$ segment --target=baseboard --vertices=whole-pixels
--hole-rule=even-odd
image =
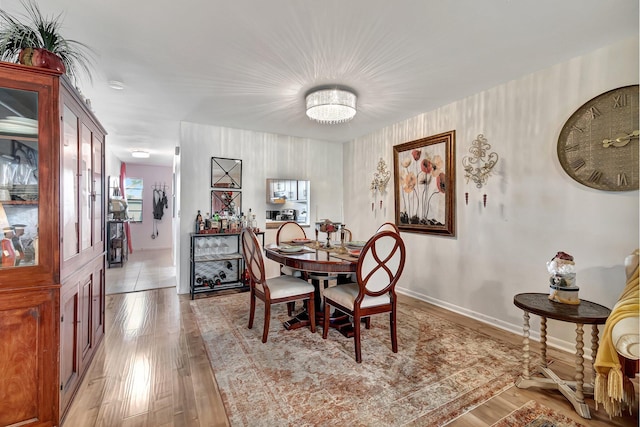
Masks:
[[[523,332],[523,328],[522,324],[514,324],[497,319],[493,317],[451,304],[405,288],[396,287],[396,292],[434,305],[481,322],[515,334],[521,336]],[[547,335],[547,346],[552,347],[567,352],[571,354],[575,354],[575,342],[569,342]],[[540,342],[540,332],[531,329],[529,339]],[[584,358],[591,361],[590,349],[585,347],[585,353]]]

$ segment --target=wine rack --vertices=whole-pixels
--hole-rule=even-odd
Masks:
[[[190,295],[193,300],[196,294],[216,292],[224,290],[234,289],[244,291],[250,288],[243,282],[244,262],[241,252],[240,233],[225,233],[205,234],[191,233],[191,252],[190,262],[191,266],[190,283]],[[257,234],[262,240],[264,247],[264,232]]]

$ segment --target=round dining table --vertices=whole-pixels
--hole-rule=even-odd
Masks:
[[[317,321],[323,321],[322,300],[320,285],[322,277],[331,277],[339,275],[338,281],[340,284],[340,275],[344,276],[356,272],[358,258],[345,254],[341,254],[322,248],[315,248],[311,246],[302,246],[300,251],[294,252],[282,251],[276,244],[271,244],[264,247],[266,257],[282,265],[308,273],[315,288],[315,305]],[[283,324],[286,329],[295,329],[309,325],[308,315],[305,310]],[[351,336],[350,332],[344,321],[346,315],[334,312],[331,317],[331,326],[337,328],[346,336]]]

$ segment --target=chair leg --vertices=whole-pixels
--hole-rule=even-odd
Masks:
[[[253,325],[255,309],[256,299],[254,291],[252,290],[250,294],[250,311],[248,327],[250,329],[252,329]]]
[[[309,316],[311,330],[312,334],[316,332],[316,322],[315,309],[315,305],[313,302],[314,296],[315,295],[311,294],[307,303],[307,308]]]
[[[361,331],[361,320],[359,316],[354,316],[353,323],[354,333],[355,355],[357,364],[362,362],[361,354],[361,343],[360,339]]]
[[[270,314],[270,310],[271,306],[270,304],[265,302],[265,314],[263,332],[262,342],[265,343],[267,342],[268,332],[269,332]]]
[[[398,351],[397,335],[396,322],[396,312],[393,308],[390,314],[390,327],[392,346],[392,351],[395,353],[399,352]]]
[[[292,316],[295,309],[295,302],[288,302],[287,305],[287,310],[288,316]]]
[[[371,327],[371,316],[364,318],[365,326],[366,329],[370,329]]]
[[[324,305],[324,310],[323,331],[323,339],[326,339],[328,335],[328,332],[330,320],[330,306],[327,301],[328,300],[325,300]]]

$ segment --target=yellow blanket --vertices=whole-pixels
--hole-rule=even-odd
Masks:
[[[622,319],[633,316],[638,317],[640,312],[639,283],[639,274],[637,266],[633,273],[628,279],[625,289],[613,309],[605,324],[600,344],[594,364],[596,376],[594,395],[597,410],[598,404],[602,404],[609,416],[621,416],[623,410],[630,408],[634,405],[635,395],[633,384],[624,374],[612,338],[611,332],[615,324]]]

